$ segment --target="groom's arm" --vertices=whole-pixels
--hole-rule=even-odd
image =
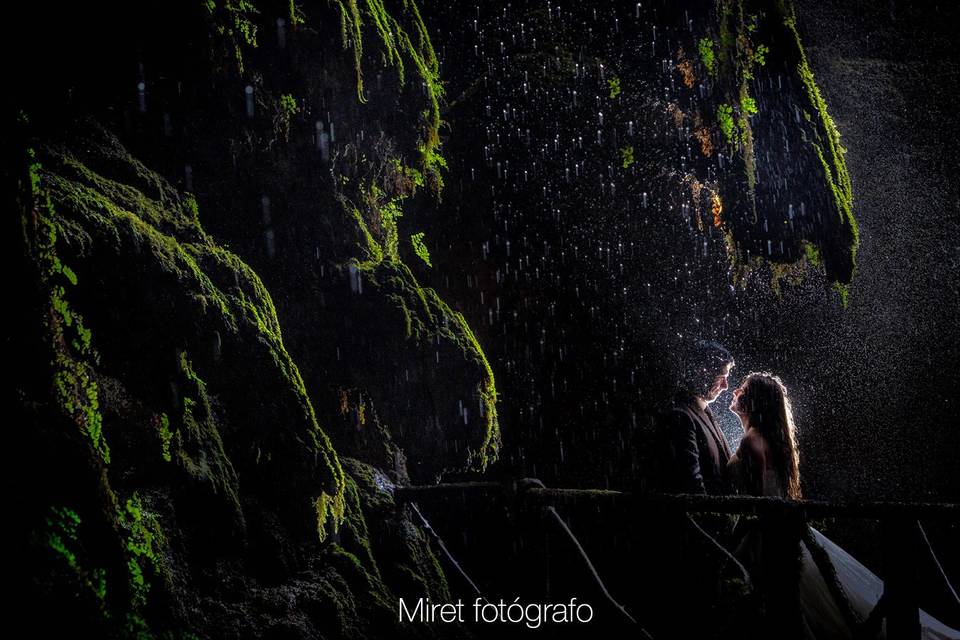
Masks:
[[[696,426],[693,421],[686,413],[674,409],[668,416],[666,428],[668,440],[672,454],[672,465],[673,469],[671,487],[675,491],[685,493],[706,493],[699,461],[699,448],[697,439]]]

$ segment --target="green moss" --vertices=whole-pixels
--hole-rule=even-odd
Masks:
[[[342,492],[332,494],[325,491],[314,499],[314,508],[316,515],[316,525],[319,542],[324,542],[329,534],[337,532],[345,516],[345,506]],[[339,460],[336,464],[339,468]]]
[[[609,90],[609,99],[616,99],[620,95],[621,91],[621,82],[619,77],[613,76],[607,81]]]
[[[469,451],[467,465],[483,469],[496,458],[500,441],[500,432],[496,406],[498,394],[492,369],[480,344],[462,314],[453,310],[432,288],[422,287],[407,266],[401,260],[390,257],[385,257],[379,261],[353,262],[356,267],[366,272],[374,285],[385,287],[386,295],[403,315],[406,337],[420,343],[429,344],[439,337],[452,343],[464,356],[481,366],[483,377],[477,389],[484,408],[485,427],[483,441],[477,448]]]
[[[296,99],[290,94],[282,94],[279,99],[279,104],[282,111],[289,117],[291,117],[299,112],[299,108]]]
[[[107,579],[105,570],[101,568],[85,568],[79,559],[80,545],[79,531],[82,521],[76,511],[66,507],[51,506],[46,519],[46,543],[55,556],[61,559],[77,581],[99,606],[103,616],[109,615],[106,609]]]
[[[464,355],[482,365],[484,375],[478,391],[482,399],[486,424],[484,441],[476,443],[470,454],[470,463],[484,466],[495,457],[499,434],[496,409],[497,394],[492,372],[479,345],[462,316],[455,314],[433,291],[422,288],[403,263],[399,250],[399,223],[406,199],[425,183],[438,193],[442,187],[440,172],[447,164],[439,153],[440,102],[444,93],[439,78],[439,66],[427,31],[414,0],[402,0],[402,12],[388,13],[382,0],[338,0],[343,47],[353,49],[358,101],[366,102],[363,80],[365,30],[374,30],[381,45],[384,64],[396,69],[401,85],[405,82],[411,62],[425,86],[429,104],[421,114],[421,129],[417,145],[421,160],[415,169],[407,167],[391,148],[378,148],[379,158],[369,162],[368,171],[350,196],[344,194],[349,182],[340,178],[338,196],[345,211],[358,230],[359,255],[350,262],[374,282],[390,280],[388,297],[398,309],[406,337],[417,342],[442,336],[452,341]],[[426,264],[431,265],[429,252],[423,242],[423,234],[415,233],[409,237],[413,250]],[[609,86],[619,89],[619,80]]]
[[[403,216],[402,203],[408,197],[402,192],[399,196],[388,197],[377,184],[371,184],[367,187],[360,186],[361,201],[366,215],[362,214],[358,208],[341,197],[345,207],[349,209],[353,218],[357,223],[363,242],[360,248],[366,258],[358,263],[362,269],[371,269],[384,260],[400,261],[399,248],[399,231],[398,220]]]
[[[48,542],[51,548],[65,559],[72,566],[76,561],[76,555],[67,546],[67,542],[77,542],[77,530],[81,522],[80,516],[71,509],[63,507],[51,507],[51,512],[46,521],[49,528],[48,537]]]
[[[742,143],[743,156],[744,160],[744,170],[746,175],[748,199],[752,213],[752,222],[756,224],[757,218],[757,212],[755,192],[756,182],[755,150],[753,132],[747,113],[742,110],[739,120],[740,139]],[[742,98],[745,100],[751,100],[748,98]]]
[[[166,545],[166,539],[156,517],[144,510],[142,500],[136,492],[126,502],[117,519],[125,534],[125,544],[128,557],[128,576],[133,608],[145,607],[150,589],[150,577],[158,577],[168,575],[169,571],[165,568],[160,549]]]
[[[276,136],[280,138],[285,142],[289,141],[290,130],[293,117],[301,110],[294,96],[290,94],[282,94],[277,101],[274,118],[274,131]]]
[[[771,290],[777,297],[781,296],[782,288],[780,284],[784,282],[796,286],[801,284],[811,268],[820,268],[823,264],[823,259],[819,248],[811,242],[805,240],[800,242],[800,259],[790,263],[768,262],[771,274],[770,281]],[[845,295],[842,294],[842,301],[845,305]]]
[[[413,328],[414,316],[403,298],[397,297],[395,301],[402,314],[404,319],[405,337],[409,338],[413,336]]]
[[[397,221],[403,214],[402,210],[397,199],[393,199],[382,204],[378,210],[380,217],[380,221],[385,234],[384,249],[384,253],[385,257],[396,260],[399,259],[399,233]]]
[[[364,219],[357,208],[353,206],[351,213],[358,226],[365,244],[360,248],[366,258],[359,263],[360,268],[367,270],[372,268],[381,263],[384,257],[382,248],[380,244],[373,236],[370,232]]]
[[[422,129],[418,147],[421,157],[421,171],[429,176],[434,189],[438,194],[442,189],[443,183],[440,170],[446,168],[446,163],[440,154],[440,104],[444,97],[444,90],[439,77],[439,63],[427,30],[414,0],[402,0],[402,14],[408,21],[410,27],[405,27],[385,8],[384,0],[334,0],[340,14],[342,39],[344,48],[353,47],[358,100],[363,104],[367,101],[363,84],[363,29],[365,19],[375,28],[383,50],[386,64],[396,68],[401,86],[405,83],[406,73],[405,58],[412,62],[426,88],[428,107],[422,113]]]
[[[305,18],[301,9],[295,1],[296,0],[289,0],[288,7],[287,18],[290,22],[291,26],[295,26],[303,24],[305,22]]]
[[[244,47],[257,47],[257,27],[252,18],[259,13],[252,2],[248,0],[203,0],[210,18],[214,32],[223,39],[233,58],[240,74],[244,74],[244,58],[243,51]],[[295,9],[291,2],[291,10]]]
[[[471,451],[469,457],[468,464],[474,464],[483,470],[496,459],[500,442],[500,433],[496,405],[498,398],[498,394],[492,369],[479,343],[462,314],[453,311],[441,301],[435,292],[430,288],[429,292],[436,298],[436,302],[446,308],[455,325],[459,330],[460,335],[457,340],[465,352],[481,362],[486,375],[478,390],[484,404],[487,423],[483,445],[479,451]]]
[[[398,507],[389,488],[390,483],[382,473],[370,465],[351,458],[344,458],[344,466],[355,484],[362,522],[357,522],[357,531],[371,532],[365,536],[368,540],[388,542],[388,552],[384,553],[380,546],[366,545],[362,551],[354,549],[352,539],[344,541],[344,546],[354,550],[358,557],[364,558],[368,548],[373,560],[380,551],[383,562],[378,571],[385,581],[394,585],[398,595],[411,596],[415,594],[431,598],[435,602],[450,601],[449,586],[442,568],[426,534],[417,525],[411,525],[408,512]]]
[[[345,549],[339,544],[335,544],[330,547],[328,554],[330,558],[346,577],[354,578],[351,582],[355,596],[360,595],[361,608],[378,608],[384,613],[388,611],[393,612],[395,605],[395,600],[375,569],[375,565],[371,567],[364,565],[364,560],[372,561],[372,556],[361,558]]]
[[[853,202],[852,185],[843,155],[845,151],[840,142],[840,134],[828,112],[826,104],[815,81],[796,29],[796,21],[792,7],[781,1],[780,9],[784,17],[783,23],[792,38],[799,55],[797,72],[803,84],[808,110],[816,114],[815,136],[807,141],[814,149],[824,173],[824,177],[831,192],[841,227],[849,231],[851,238],[849,248],[851,273],[856,269],[856,255],[859,244],[859,231],[857,222],[853,214]],[[846,300],[846,293],[841,293],[842,300]]]
[[[411,244],[415,253],[428,267],[432,267],[429,251],[423,241],[424,235],[423,231],[410,235]]]
[[[110,461],[110,450],[103,435],[98,386],[93,379],[91,363],[97,359],[91,348],[91,332],[85,325],[82,317],[73,310],[67,299],[66,286],[76,286],[78,282],[76,274],[60,260],[57,251],[58,236],[56,222],[57,214],[41,174],[40,163],[33,161],[29,167],[31,187],[38,230],[34,254],[39,267],[41,286],[47,293],[51,312],[47,318],[47,335],[53,350],[53,389],[60,409],[67,415],[87,434],[94,450],[105,464]],[[29,158],[35,158],[34,152],[30,149]]]
[[[87,435],[92,456],[83,450],[64,454],[82,466],[84,460],[94,465],[85,478],[69,478],[78,485],[69,489],[85,508],[52,507],[42,527],[33,533],[31,545],[51,558],[49,575],[36,575],[36,584],[51,588],[52,598],[65,594],[102,624],[105,637],[158,638],[148,621],[148,613],[155,605],[158,587],[170,587],[170,572],[166,565],[166,539],[157,516],[148,510],[148,501],[136,492],[126,501],[119,500],[110,485],[111,471],[116,468],[104,435],[100,391],[95,381],[100,361],[82,317],[70,303],[72,288],[85,284],[87,271],[99,256],[123,269],[131,255],[152,267],[159,264],[166,270],[152,284],[176,272],[184,290],[200,294],[183,296],[213,314],[225,313],[224,323],[254,325],[279,337],[279,328],[269,297],[238,304],[235,296],[266,296],[258,280],[250,281],[242,269],[230,273],[240,293],[218,289],[209,278],[203,279],[218,251],[201,230],[195,199],[179,196],[163,180],[138,163],[129,163],[112,137],[96,145],[92,166],[106,166],[142,188],[110,181],[62,149],[45,149],[43,167],[30,152],[28,171],[32,209],[24,208],[20,215],[26,246],[36,267],[37,284],[50,305],[40,313],[51,358],[52,402],[36,402],[39,418],[69,418],[50,422],[52,430],[73,423]],[[178,388],[188,392],[183,399],[184,420],[205,421],[212,416],[204,385],[185,354],[180,354]],[[165,412],[156,418],[163,459],[172,462],[177,433]],[[171,233],[165,234],[123,206],[129,206]],[[63,262],[68,252],[80,275]],[[192,241],[211,250],[189,249]],[[189,637],[170,631],[161,637]],[[201,464],[213,466],[217,462],[207,457]],[[342,487],[330,482],[331,493]],[[336,518],[336,500],[330,518]]]
[[[152,640],[155,636],[143,616],[148,604],[148,598],[153,586],[158,580],[169,587],[171,581],[169,569],[164,558],[164,550],[167,545],[167,540],[156,516],[145,509],[143,502],[138,494],[134,493],[124,504],[123,508],[118,508],[117,522],[123,534],[127,563],[127,587],[130,599],[124,621],[125,636],[145,640]]]
[[[172,462],[171,449],[171,440],[173,436],[173,433],[170,428],[170,422],[166,413],[162,413],[158,418],[159,428],[159,434],[161,442],[161,454],[163,459],[167,462]]]
[[[53,353],[51,375],[57,409],[86,433],[92,450],[98,457],[103,479],[96,489],[105,520],[121,525],[123,514],[112,509],[116,506],[116,497],[109,485],[106,473],[110,460],[110,451],[103,433],[99,401],[99,389],[93,378],[98,356],[91,348],[91,332],[84,327],[82,318],[71,307],[67,300],[66,286],[76,286],[79,280],[74,271],[62,263],[59,254],[62,216],[54,204],[51,176],[35,160],[35,155],[31,150],[29,170],[34,224],[32,230],[26,216],[22,216],[26,240],[36,265],[40,290],[48,293],[49,311],[46,318],[46,338]],[[109,541],[98,540],[94,552],[81,538],[82,517],[75,509],[54,506],[46,519],[45,541],[47,549],[65,565],[78,590],[70,595],[92,602],[98,616],[108,626],[123,624],[125,636],[152,637],[139,612],[146,603],[147,582],[127,546],[123,549],[128,571],[127,577],[111,574],[98,563],[103,561],[103,544],[109,545]],[[128,598],[114,597],[111,603],[107,601],[108,588],[127,594]]]
[[[411,196],[415,195],[417,187],[423,187],[425,183],[423,174],[419,170],[404,165],[399,158],[391,158],[386,163],[390,170],[392,175],[389,179],[396,185],[396,192],[401,195],[407,196]]]
[[[738,145],[743,152],[749,199],[755,222],[756,218],[755,187],[756,183],[754,139],[749,117],[759,112],[755,101],[749,94],[749,82],[753,77],[754,68],[765,63],[765,56],[769,49],[764,45],[755,44],[752,35],[757,26],[757,16],[745,14],[742,0],[721,0],[719,4],[720,14],[720,43],[718,71],[722,70],[723,77],[729,79],[724,92],[729,103],[718,106],[717,120],[726,143]],[[735,116],[732,105],[738,105],[739,115]]]
[[[728,104],[720,104],[717,108],[717,120],[722,134],[728,144],[736,144],[738,140],[738,134],[736,125],[733,118],[733,108]]]
[[[342,544],[354,549],[354,553],[360,558],[367,567],[366,571],[377,581],[383,581],[370,542],[370,535],[364,515],[362,503],[356,483],[352,477],[348,474],[345,493],[346,499],[346,514],[341,533]]]
[[[447,329],[447,335],[466,356],[482,364],[485,375],[479,391],[484,403],[484,415],[487,421],[485,442],[470,454],[471,462],[483,466],[494,457],[499,437],[496,409],[496,389],[491,370],[482,350],[461,316],[456,320],[452,311],[433,291],[421,288],[399,255],[399,220],[403,214],[404,200],[425,182],[438,192],[442,184],[439,170],[447,165],[439,153],[439,102],[443,96],[435,53],[415,1],[403,0],[402,7],[409,29],[386,11],[382,0],[337,0],[344,48],[353,47],[358,99],[361,103],[367,101],[363,86],[363,47],[364,25],[374,29],[384,51],[384,63],[397,69],[401,84],[405,80],[407,64],[412,62],[425,85],[430,104],[422,113],[423,128],[417,144],[421,164],[415,169],[408,169],[391,148],[379,149],[379,158],[369,162],[368,170],[351,196],[344,194],[351,182],[341,177],[337,184],[339,198],[347,215],[357,224],[359,256],[349,262],[373,280],[393,280],[388,297],[395,304],[403,319],[405,334],[414,341],[441,333],[437,326],[439,320],[456,329]],[[429,264],[429,254],[422,244],[423,235],[413,234],[410,239],[416,254]],[[440,305],[447,310],[436,313]]]
[[[231,462],[227,456],[205,383],[196,373],[186,351],[180,351],[177,358],[179,369],[175,385],[179,392],[180,402],[176,423],[167,446],[167,454],[186,472],[201,483],[211,486],[214,491],[225,498],[238,521],[243,520],[238,491],[238,482]]]
[[[86,568],[80,558],[88,553],[81,539],[82,520],[76,511],[65,507],[52,507],[46,519],[46,542],[49,549],[62,562],[89,600],[95,604],[102,619],[108,622],[114,621],[122,627],[124,637],[147,638],[155,637],[143,616],[148,606],[148,598],[153,584],[159,579],[167,586],[170,582],[170,573],[164,558],[165,537],[156,517],[145,510],[139,495],[135,494],[113,513],[122,540],[125,575],[110,575],[101,567]],[[108,588],[124,593],[125,597],[108,602],[107,598]]]
[[[145,174],[135,179],[161,201],[134,188],[103,177],[67,150],[51,149],[52,166],[40,174],[58,204],[71,214],[59,217],[49,233],[66,232],[73,250],[82,255],[105,244],[110,249],[144,257],[159,282],[174,283],[183,298],[181,312],[240,340],[239,336],[267,359],[266,371],[275,371],[279,384],[302,419],[304,431],[295,437],[309,449],[302,454],[312,468],[314,463],[327,488],[311,498],[318,515],[317,535],[322,541],[343,517],[343,473],[328,437],[319,427],[299,371],[284,347],[274,305],[258,276],[235,255],[212,242],[199,225],[196,209],[153,172],[137,170],[138,163],[124,163],[123,167]],[[170,457],[183,467],[209,479],[221,494],[227,496],[239,514],[234,474],[222,446],[206,389],[185,353],[180,355],[182,405],[171,417]],[[85,385],[83,377],[69,371],[61,377],[62,387],[69,393],[73,387],[93,389],[69,406],[98,414],[94,386]],[[114,138],[102,130],[90,147],[123,161],[128,157]],[[183,439],[192,432],[198,441],[214,448],[190,453],[178,445],[177,430]],[[84,421],[93,437],[98,434],[99,425],[93,418]],[[99,163],[100,155],[90,157]]]
[[[838,282],[834,282],[833,286],[833,290],[838,294],[842,308],[848,308],[849,300],[849,286],[845,284]]]
[[[80,160],[72,153],[66,150],[55,150],[59,165],[51,168],[56,172],[49,175],[50,186],[66,193],[70,198],[70,204],[82,208],[82,212],[95,215],[96,210],[106,208],[118,212],[136,212],[136,217],[164,234],[194,241],[203,241],[207,239],[199,221],[199,212],[195,199],[191,196],[182,198],[154,174],[124,151],[107,148],[110,160],[121,163],[135,172],[141,188],[105,177]],[[148,195],[147,188],[154,191]]]
[[[795,263],[768,262],[771,274],[770,281],[770,287],[775,296],[779,298],[782,296],[782,283],[786,282],[793,285],[798,285],[803,279],[807,265],[803,262]]]
[[[766,54],[769,53],[769,48],[763,44],[758,44],[753,49],[751,55],[752,64],[759,66],[764,66],[766,63]]]
[[[191,194],[187,194],[184,199],[183,204],[183,210],[185,214],[192,221],[194,225],[198,227],[200,226],[199,215],[199,208],[195,197]]]
[[[36,194],[40,193],[40,173],[41,165],[36,159],[36,151],[32,148],[28,148],[26,151],[28,166],[28,177],[30,184],[30,193],[36,198]],[[21,112],[21,118],[26,118]]]
[[[467,464],[482,469],[495,460],[499,449],[500,433],[496,404],[498,395],[493,371],[480,344],[463,315],[455,311],[431,288],[422,288],[407,266],[400,261],[386,261],[371,274],[374,281],[381,280],[388,286],[389,296],[403,311],[407,328],[407,334],[415,341],[426,343],[432,342],[438,336],[455,345],[458,350],[481,367],[483,377],[477,389],[484,407],[485,428],[483,440],[479,447],[469,450]]]
[[[698,43],[698,51],[700,59],[704,67],[707,71],[708,75],[713,76],[716,74],[716,59],[714,51],[714,41],[710,38],[701,38]]]
[[[815,82],[797,32],[792,4],[787,0],[778,0],[775,9],[765,19],[776,25],[774,39],[789,58],[797,60],[797,74],[803,87],[800,108],[805,118],[803,139],[812,146],[837,213],[836,227],[828,231],[833,239],[830,244],[840,244],[840,256],[830,251],[824,256],[818,252],[816,260],[808,259],[807,264],[824,267],[835,278],[848,283],[856,269],[856,254],[859,243],[859,233],[852,209],[852,189],[844,158],[838,130],[827,112],[826,105]],[[719,0],[720,51],[718,55],[726,82],[724,92],[728,103],[718,106],[717,122],[726,142],[738,144],[743,154],[749,202],[756,222],[755,187],[756,183],[754,139],[750,117],[758,112],[756,101],[750,94],[750,82],[757,67],[765,65],[770,50],[768,46],[755,41],[760,15],[745,15],[743,0]],[[728,104],[738,104],[738,116]]]
[[[336,617],[348,626],[374,624],[382,628],[395,622],[396,595],[388,585],[388,576],[395,581],[399,569],[413,570],[424,588],[418,593],[440,602],[450,598],[443,573],[418,529],[410,523],[403,511],[396,505],[388,488],[389,482],[382,474],[371,466],[346,457],[344,464],[348,472],[346,483],[346,511],[338,542],[330,545],[323,551],[326,567],[336,572],[325,575],[320,581],[320,587],[335,611]],[[410,597],[411,593],[407,590],[399,592]]]
[[[805,241],[801,244],[804,255],[808,263],[815,267],[821,267],[823,260],[819,248],[812,243]]]
[[[341,0],[335,0],[340,12],[342,44],[345,49],[352,45],[354,53],[354,62],[357,81],[357,94],[359,102],[366,103],[363,87],[362,63],[363,53],[362,23],[359,6],[356,1],[347,0],[347,5]],[[387,49],[391,52],[396,47]]]

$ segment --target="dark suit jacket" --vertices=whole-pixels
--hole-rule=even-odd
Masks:
[[[732,452],[709,407],[700,410],[695,400],[679,400],[666,415],[663,422],[664,458],[662,489],[666,492],[720,494],[727,493],[725,470]]]

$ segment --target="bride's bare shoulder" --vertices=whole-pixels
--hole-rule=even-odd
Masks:
[[[766,445],[762,436],[755,430],[751,429],[745,433],[740,443],[737,454],[741,459],[748,458],[756,460],[761,460],[765,457],[766,449]]]

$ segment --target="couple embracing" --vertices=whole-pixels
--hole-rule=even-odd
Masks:
[[[729,351],[715,342],[699,341],[695,345],[685,376],[688,382],[666,419],[665,430],[669,463],[666,467],[665,487],[672,492],[713,494],[744,493],[753,495],[800,498],[799,459],[791,408],[786,389],[777,376],[766,373],[750,373],[733,393],[729,410],[737,416],[745,431],[737,452],[733,453],[710,407],[728,387],[734,360]]]
[[[790,399],[782,380],[769,373],[749,373],[733,391],[728,409],[738,418],[745,432],[736,451],[732,451],[710,407],[727,388],[734,360],[729,351],[716,342],[698,341],[687,360],[685,388],[663,420],[662,473],[663,490],[674,493],[739,494],[797,500],[801,498],[799,455]],[[746,569],[754,587],[762,593],[763,620],[754,620],[755,632],[762,637],[807,638],[885,637],[885,627],[872,612],[883,594],[883,581],[817,530],[802,523],[792,532],[769,526],[770,522],[742,519],[733,532],[715,522],[710,529]],[[921,637],[932,639],[960,638],[960,633],[920,610]],[[688,584],[703,579],[704,572],[692,571],[683,589],[697,597],[713,598],[702,584]]]

